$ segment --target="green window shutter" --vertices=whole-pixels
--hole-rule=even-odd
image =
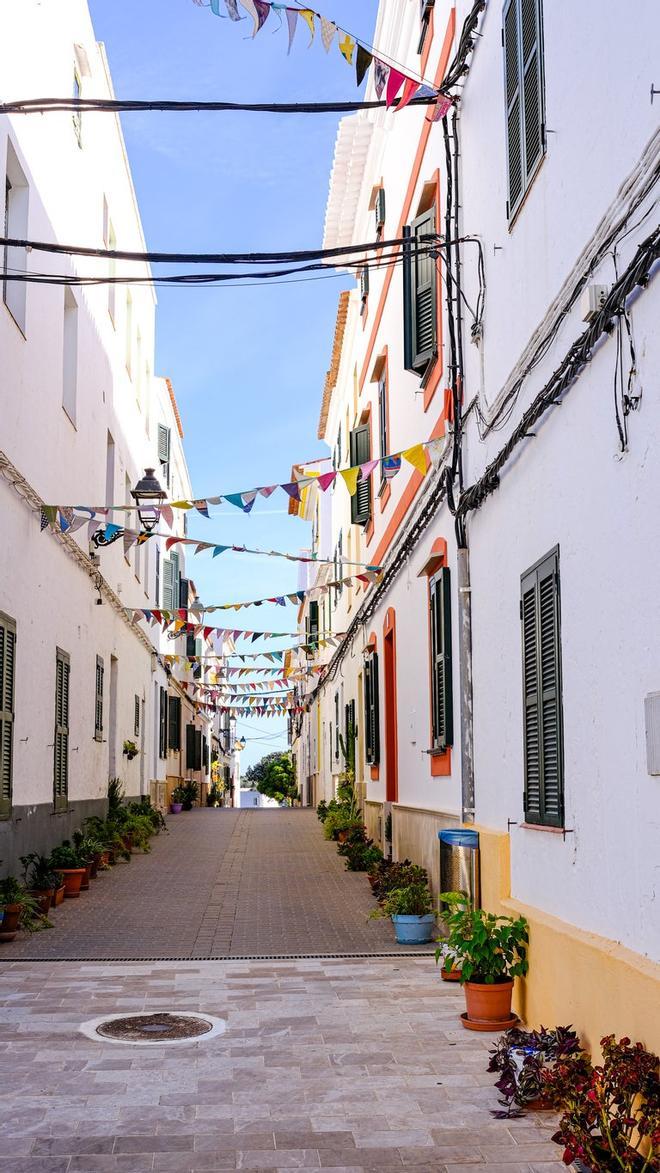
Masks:
[[[189,600],[189,579],[179,576],[178,603],[179,608],[186,609],[188,608]]]
[[[104,683],[104,661],[100,656],[96,656],[96,661],[95,684],[95,717],[94,736],[97,741],[102,741],[103,729],[103,705]]]
[[[319,635],[319,605],[318,601],[310,601],[306,624],[307,624],[306,641],[309,644],[317,644]]]
[[[186,724],[186,770],[195,770],[195,736],[196,732],[194,724]]]
[[[135,693],[134,700],[134,735],[139,738],[140,732],[140,728],[141,722],[140,718],[141,710],[141,706],[140,697]]]
[[[375,210],[375,222],[376,234],[377,240],[381,236],[384,230],[386,219],[386,204],[385,189],[381,187],[376,193]]]
[[[450,572],[448,567],[442,567],[430,580],[431,653],[432,667],[432,749],[444,750],[453,744],[453,710],[451,620]]]
[[[382,373],[379,379],[378,386],[379,435],[379,441],[380,447],[379,456],[381,460],[385,456],[389,455],[388,444],[387,395],[386,373]],[[381,482],[385,479],[382,473],[382,466],[381,469]]]
[[[196,651],[196,641],[193,633],[186,633],[186,657],[189,658],[193,657],[197,654]]]
[[[334,698],[335,718],[335,743],[334,752],[335,760],[338,761],[340,754],[340,747],[339,736],[340,732],[339,715],[340,706],[339,699],[339,692],[337,691]]]
[[[69,728],[70,659],[66,653],[57,648],[56,657],[55,731],[54,744],[54,810],[66,810],[68,805]]]
[[[163,580],[162,609],[170,612],[179,608],[179,560],[178,555],[173,554],[168,558],[163,558]]]
[[[160,548],[156,545],[155,558],[155,599],[156,609],[160,608],[161,603],[160,602],[161,560]]]
[[[379,761],[379,700],[378,677],[378,655],[374,652],[365,659],[365,755],[368,764],[377,765]]]
[[[208,772],[209,760],[209,750],[207,738],[204,735],[202,738],[202,764],[204,772]]]
[[[417,250],[411,246],[416,243],[424,244],[423,238],[436,232],[435,211],[432,207],[414,220],[408,229],[404,229],[404,236],[408,236],[411,244],[404,245],[403,257],[404,305],[404,364],[406,369],[422,374],[437,355],[437,292],[436,261],[434,256],[425,251]]]
[[[0,614],[0,818],[10,817],[12,805],[13,751],[14,704],[15,688],[16,628],[14,621]]]
[[[193,769],[197,770],[201,770],[202,766],[202,735],[201,730],[195,728],[195,748],[194,759],[195,763]]]
[[[563,742],[562,716],[559,572],[558,553],[557,549],[523,576],[521,582],[521,612],[523,667],[523,687],[524,779],[524,808],[526,822],[561,827],[564,819]]]
[[[159,422],[158,427],[157,445],[158,451],[158,459],[161,466],[162,473],[168,485],[170,480],[170,462],[171,440],[171,432],[169,428]]]
[[[351,520],[353,524],[365,525],[369,522],[371,515],[371,476],[365,479],[360,478],[357,483],[356,492],[351,498]],[[368,425],[363,425],[352,430],[349,435],[350,454],[349,459],[351,468],[369,461],[371,456],[370,429]]]
[[[368,265],[364,265],[360,270],[360,293],[362,306],[364,307],[369,294],[369,287],[370,289],[369,281],[370,273]]]
[[[168,746],[170,750],[179,751],[181,746],[181,738],[180,734],[181,726],[181,701],[179,697],[173,696],[169,697],[168,720]]]
[[[167,756],[167,731],[168,699],[167,690],[161,686],[159,693],[159,757],[164,760]]]
[[[514,215],[524,196],[545,150],[543,57],[541,0],[508,0],[504,7],[503,22],[504,72],[507,126],[508,217]]]

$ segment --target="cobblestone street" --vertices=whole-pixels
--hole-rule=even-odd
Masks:
[[[73,901],[65,901],[52,915],[54,929],[31,936],[22,933],[13,944],[3,945],[0,960],[16,957],[43,959],[189,959],[240,956],[274,956],[398,952],[389,922],[367,919],[373,903],[365,874],[347,873],[334,845],[324,840],[315,813],[307,810],[259,810],[203,809],[168,818],[169,833],[153,838],[151,854],[134,853],[129,865],[121,862],[92,882],[90,891]]]
[[[489,1109],[498,1106],[492,1076],[486,1073],[488,1037],[464,1032],[457,1019],[464,1002],[461,992],[440,982],[431,958],[254,962],[192,962],[121,965],[19,962],[4,968],[0,1004],[0,1079],[4,1094],[0,1117],[0,1169],[12,1173],[201,1173],[214,1170],[319,1170],[348,1173],[409,1168],[416,1173],[455,1173],[478,1164],[488,1173],[542,1173],[561,1168],[559,1148],[550,1142],[551,1125],[541,1113],[506,1122],[492,1119]],[[122,1045],[87,1040],[78,1030],[84,1020],[107,1013],[157,1010],[202,1011],[222,1017],[228,1025],[224,1036],[182,1046]]]

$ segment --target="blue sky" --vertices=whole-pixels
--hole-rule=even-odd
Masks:
[[[316,438],[321,392],[330,357],[337,298],[347,279],[334,277],[308,283],[226,289],[159,289],[158,294],[156,372],[172,378],[183,421],[186,451],[195,494],[204,496],[288,480],[292,463],[326,453]],[[320,246],[338,117],[331,115],[284,116],[240,113],[134,113],[123,116],[123,127],[148,247],[176,251],[276,251]],[[97,38],[105,42],[117,97],[263,101],[348,100],[357,96],[354,73],[334,45],[326,56],[318,31],[313,46],[301,18],[291,55],[287,57],[287,34],[273,13],[255,40],[248,39],[249,21],[235,24],[185,0],[89,0]],[[191,558],[190,570],[204,602],[225,602],[280,594],[297,588],[297,565],[280,560],[226,554],[212,561],[207,554]],[[277,492],[267,501],[260,499],[249,516],[226,505],[212,521],[190,516],[190,532],[199,538],[293,551],[309,543],[308,525],[287,516],[285,495]],[[371,42],[378,0],[327,0],[321,12],[367,42]],[[243,757],[244,768],[271,748],[285,747],[284,721],[252,718],[238,728],[247,738],[279,734],[273,742],[250,741]],[[295,608],[263,607],[237,613],[236,627],[295,630]]]

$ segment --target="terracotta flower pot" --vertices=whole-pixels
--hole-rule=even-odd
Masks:
[[[2,910],[2,919],[0,922],[0,941],[7,942],[11,941],[16,937],[19,926],[22,913],[22,905],[6,905]]]
[[[512,980],[490,984],[475,982],[466,982],[464,986],[466,1002],[466,1014],[461,1016],[463,1024],[467,1029],[486,1031],[501,1031],[518,1022],[517,1017],[511,1013],[511,1003],[514,984]]]
[[[43,917],[47,917],[50,908],[53,895],[53,889],[35,890],[30,890],[30,894],[35,898],[39,906],[40,913]]]
[[[86,868],[67,869],[61,868],[60,871],[62,875],[64,883],[64,897],[68,899],[80,897],[81,888],[86,874]]]
[[[65,891],[65,886],[63,882],[60,886],[54,889],[52,897],[52,907],[55,907],[59,905],[63,902]]]

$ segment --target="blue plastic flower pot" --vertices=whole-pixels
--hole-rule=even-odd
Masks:
[[[435,914],[431,913],[421,916],[396,914],[392,916],[395,932],[396,943],[407,944],[423,944],[432,941],[435,923]]]

